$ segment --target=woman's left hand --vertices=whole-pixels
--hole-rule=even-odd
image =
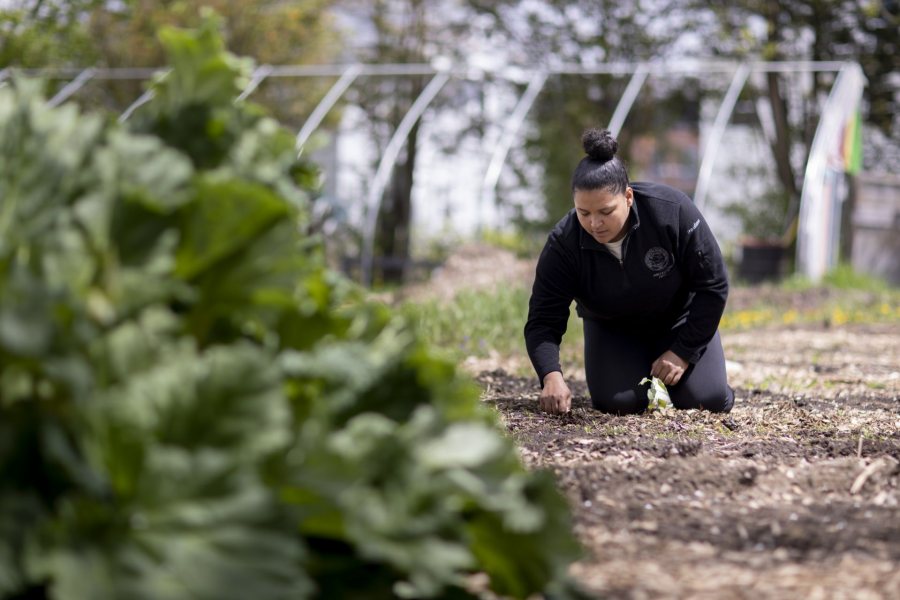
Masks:
[[[688,362],[670,350],[668,350],[651,364],[651,375],[658,378],[667,386],[677,384],[681,378],[688,366]]]

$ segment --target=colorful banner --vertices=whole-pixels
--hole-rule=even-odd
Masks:
[[[862,164],[862,125],[860,113],[858,109],[848,120],[844,125],[842,151],[843,157],[844,171],[849,174],[856,174],[861,170]]]
[[[817,282],[838,263],[842,206],[847,196],[846,173],[857,173],[861,167],[862,142],[861,138],[860,105],[866,80],[858,63],[847,63],[840,71],[823,109],[810,152],[802,190],[798,230],[797,259],[798,271]]]

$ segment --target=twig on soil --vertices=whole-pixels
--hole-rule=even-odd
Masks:
[[[715,450],[720,452],[729,451],[735,448],[738,448],[747,444],[746,440],[738,440],[740,441],[716,445]]]
[[[880,458],[871,463],[857,476],[850,489],[850,493],[855,495],[860,491],[870,477],[879,471],[897,461],[889,457],[880,457]]]

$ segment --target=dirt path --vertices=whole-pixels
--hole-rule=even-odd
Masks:
[[[900,598],[900,329],[896,325],[828,329],[757,330],[723,336],[738,401],[730,416],[682,410],[665,415],[612,417],[591,410],[583,380],[571,382],[576,398],[572,412],[564,416],[547,416],[536,409],[537,388],[533,379],[513,377],[500,370],[480,374],[485,401],[495,405],[528,465],[553,469],[574,510],[576,531],[587,553],[571,570],[590,592],[604,598]]]

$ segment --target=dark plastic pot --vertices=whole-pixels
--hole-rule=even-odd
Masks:
[[[786,250],[782,243],[757,240],[741,242],[741,259],[738,266],[738,278],[747,283],[753,284],[779,280],[783,274],[783,267]]]

